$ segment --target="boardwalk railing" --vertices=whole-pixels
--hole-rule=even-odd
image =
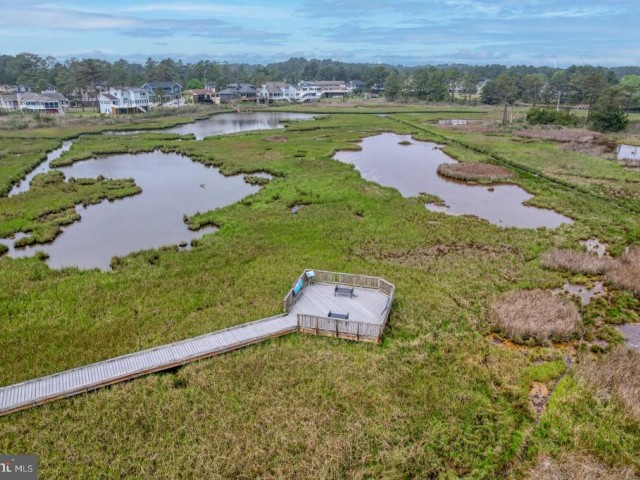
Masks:
[[[297,314],[297,328],[300,333],[312,333],[318,335],[334,336],[337,338],[344,338],[359,341],[364,341],[379,342],[381,338],[383,330],[383,325],[352,321],[326,317],[303,314]]]
[[[282,315],[263,319],[238,325],[196,337],[87,365],[55,374],[0,388],[0,416],[73,395],[86,392],[145,375],[181,366],[187,363],[217,355],[265,340],[297,331],[297,325],[293,322],[285,322]]]

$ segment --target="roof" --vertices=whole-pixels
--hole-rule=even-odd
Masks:
[[[53,99],[60,101],[67,101],[66,97],[61,93],[57,92],[46,92],[48,93],[44,93],[44,95]]]
[[[135,87],[115,86],[114,86],[110,88],[114,90],[127,91],[138,92],[143,93],[147,93],[147,90],[143,88]]]
[[[110,100],[118,100],[118,98],[110,94],[106,93],[102,93],[98,96],[104,97]]]
[[[60,100],[51,96],[48,94],[43,94],[28,92],[20,94],[20,98],[23,102],[25,101],[48,102],[54,101],[55,102],[59,102]]]
[[[146,82],[143,86],[145,85],[151,87],[152,89],[159,88],[172,88],[176,85],[178,85],[182,89],[181,85],[175,82]]]
[[[208,89],[191,89],[184,92],[194,95],[201,95],[212,94],[216,93],[212,90]]]

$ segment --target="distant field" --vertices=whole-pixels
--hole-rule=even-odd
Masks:
[[[252,132],[198,141],[167,134],[124,136],[87,135],[80,137],[62,161],[77,161],[103,154],[160,150],[181,153],[227,174],[269,172],[276,177],[258,192],[233,205],[189,217],[190,226],[219,225],[219,232],[204,237],[189,253],[170,248],[124,256],[113,272],[49,269],[40,259],[0,259],[0,386],[277,314],[287,289],[305,267],[383,276],[396,285],[396,296],[384,342],[379,346],[326,338],[291,335],[182,368],[0,418],[0,452],[38,453],[43,478],[466,478],[526,478],[542,459],[587,458],[607,472],[631,471],[640,476],[640,424],[614,394],[605,395],[580,372],[581,358],[600,363],[603,353],[623,342],[614,325],[640,319],[640,299],[633,293],[611,287],[607,296],[580,308],[582,333],[564,345],[531,346],[492,341],[491,303],[499,295],[513,290],[561,288],[566,278],[588,284],[598,278],[543,268],[539,256],[554,248],[581,249],[580,240],[599,237],[615,256],[640,240],[640,173],[608,160],[561,149],[556,142],[520,138],[498,126],[491,132],[440,128],[436,120],[458,118],[500,122],[501,108],[400,105],[377,101],[370,106],[334,104],[276,108],[281,110],[323,113],[317,121],[288,123],[275,142],[273,132]],[[355,168],[331,159],[335,151],[355,148],[362,138],[382,132],[393,132],[443,144],[445,152],[462,162],[488,162],[511,170],[514,182],[533,194],[532,205],[553,209],[576,221],[555,230],[500,228],[480,219],[429,212],[419,198],[403,198],[396,190],[363,180]],[[0,132],[0,191],[4,192],[63,139],[114,128],[110,125],[70,125]],[[114,186],[108,180],[78,192],[55,182],[16,197],[0,197],[0,234],[14,233],[35,220],[46,226],[49,204],[72,205]],[[117,123],[117,129],[157,128],[190,120],[202,112],[190,116],[145,119],[144,123]],[[553,393],[539,417],[528,396],[536,384]],[[572,354],[573,367],[566,370],[566,353]],[[306,205],[293,217],[291,205]],[[640,141],[632,130],[628,139]],[[592,346],[606,340],[601,350]]]

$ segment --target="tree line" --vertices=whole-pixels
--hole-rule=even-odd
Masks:
[[[480,66],[457,64],[422,67],[411,67],[374,64],[340,62],[328,59],[323,60],[296,58],[266,65],[234,64],[204,60],[193,63],[186,63],[168,58],[157,61],[150,57],[143,65],[122,59],[113,62],[97,59],[71,59],[61,62],[52,57],[44,57],[31,53],[23,53],[16,55],[0,55],[0,84],[23,84],[36,91],[43,90],[47,84],[55,86],[58,91],[72,98],[80,92],[95,90],[98,86],[139,85],[151,81],[165,81],[178,82],[186,88],[200,88],[211,83],[219,90],[232,83],[248,83],[259,85],[267,81],[284,81],[295,83],[301,80],[363,80],[368,88],[384,91],[387,98],[436,102],[478,102],[505,106],[505,117],[507,107],[518,101],[532,105],[583,106],[591,113],[598,101],[606,101],[626,111],[640,107],[640,67],[607,68],[588,66],[574,66],[564,69],[520,65],[509,67],[495,64]]]

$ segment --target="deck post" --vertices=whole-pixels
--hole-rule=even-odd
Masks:
[[[359,341],[360,339],[359,331],[359,327],[360,323],[358,322],[356,323],[357,327],[356,340]]]
[[[338,326],[338,322],[336,319],[335,323],[336,331],[336,338],[339,338]]]

